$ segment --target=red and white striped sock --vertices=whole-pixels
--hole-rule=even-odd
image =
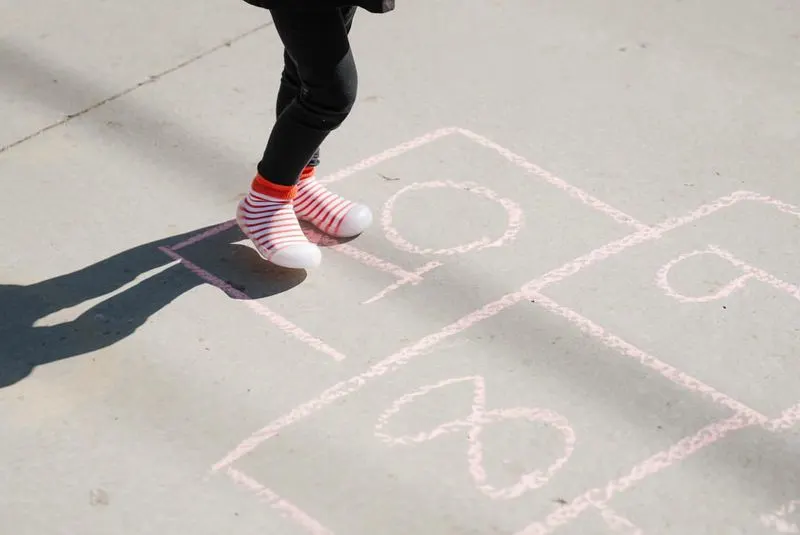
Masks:
[[[360,234],[370,226],[373,218],[370,210],[367,206],[349,201],[331,192],[324,186],[317,181],[314,175],[314,167],[305,167],[297,186],[297,195],[294,201],[294,208],[299,219],[310,223],[326,234],[342,238],[352,237]]]
[[[267,260],[282,267],[301,269],[317,267],[321,260],[321,253],[318,247],[308,241],[299,224],[292,202],[297,193],[297,187],[284,186],[272,183],[260,176],[256,176],[252,182],[250,192],[238,205],[236,220],[243,232],[254,244],[260,255]]]

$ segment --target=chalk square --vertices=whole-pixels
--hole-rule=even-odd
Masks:
[[[235,463],[237,467],[336,533],[514,533],[535,518],[544,517],[589,486],[599,486],[629,471],[630,467],[730,413],[686,394],[680,387],[664,381],[576,330],[566,321],[531,303],[523,302],[444,342],[437,350],[393,374],[377,379],[353,394],[288,427]],[[485,406],[484,418],[492,421],[477,430],[467,425],[474,406]],[[482,456],[471,450],[469,436],[479,436]],[[475,399],[478,390],[485,395],[485,402]],[[447,504],[432,510],[429,503]]]
[[[264,300],[275,313],[333,347],[358,366],[447,324],[519,287],[538,273],[545,272],[596,246],[629,233],[637,225],[591,197],[480,136],[456,128],[426,143],[417,142],[408,150],[373,159],[375,163],[359,165],[323,179],[338,193],[373,206],[377,224],[356,240],[333,246],[325,242],[323,269],[312,273],[300,286]],[[337,329],[330,323],[334,315],[348,322]],[[235,277],[225,280],[234,287],[247,286]],[[520,258],[531,258],[530,250],[538,251],[530,263],[522,264]],[[365,335],[352,336],[351,324]]]
[[[665,234],[662,238],[636,247],[546,289],[544,293],[604,328],[614,332],[637,348],[694,377],[732,399],[772,418],[796,402],[800,384],[800,365],[795,357],[798,338],[796,318],[800,312],[800,303],[793,289],[791,272],[800,262],[800,252],[793,245],[800,241],[798,218],[788,205],[754,195],[693,220]],[[749,268],[731,262],[727,255],[775,278],[766,282],[754,278],[735,283]],[[771,235],[769,249],[763,245],[765,234]]]
[[[612,501],[613,507],[641,528],[643,533],[657,535],[710,532],[737,535],[775,535],[779,533],[794,533],[800,517],[791,503],[800,497],[800,470],[795,459],[799,436],[797,432],[774,434],[756,426],[734,432],[679,464],[652,476]]]
[[[452,133],[350,175],[346,179],[332,181],[328,186],[348,198],[361,200],[373,208],[376,218],[374,226],[352,244],[368,250],[380,248],[381,257],[409,269],[430,260],[453,262],[475,262],[507,272],[509,259],[512,265],[520,264],[519,250],[536,251],[534,263],[526,267],[525,276],[556,267],[609,239],[618,238],[636,229],[641,224],[507,149],[476,133],[456,128]],[[502,202],[513,205],[522,212],[518,221],[519,231],[502,235],[512,227],[510,214],[503,209]],[[497,255],[497,251],[509,251],[509,255]],[[481,240],[485,246],[470,247]]]

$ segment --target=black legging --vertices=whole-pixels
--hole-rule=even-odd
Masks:
[[[347,118],[355,102],[357,91],[357,72],[349,41],[349,34],[356,7],[345,7],[304,11],[271,9],[275,27],[284,46],[284,67],[276,104],[277,118],[258,168],[259,174],[270,181],[281,185],[295,185],[305,166],[318,164],[319,148],[324,139]]]

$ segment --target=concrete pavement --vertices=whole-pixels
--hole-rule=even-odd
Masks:
[[[0,531],[22,535],[163,533],[320,534],[774,534],[800,531],[798,463],[800,260],[800,6],[792,1],[645,1],[404,0],[390,16],[358,15],[352,37],[361,79],[360,100],[351,118],[324,146],[322,171],[332,189],[372,205],[377,222],[367,233],[348,243],[324,243],[323,266],[314,272],[291,273],[266,266],[230,223],[271,125],[281,55],[267,15],[241,2],[38,2],[27,5],[0,0],[0,216],[3,250],[0,260],[0,454],[5,461],[0,493]]]

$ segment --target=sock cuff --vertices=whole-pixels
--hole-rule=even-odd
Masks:
[[[253,180],[251,185],[252,190],[260,194],[282,200],[291,200],[295,198],[297,194],[297,186],[288,186],[274,183],[259,175],[257,175]]]
[[[315,167],[313,166],[306,166],[303,170],[300,176],[300,180],[305,180],[310,178],[314,176],[315,172]]]

